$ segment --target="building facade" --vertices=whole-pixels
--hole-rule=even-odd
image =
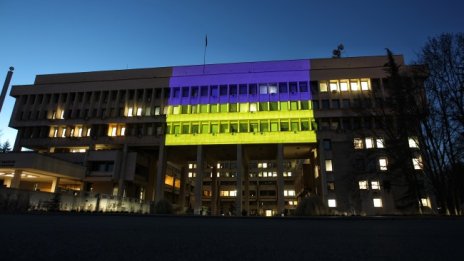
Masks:
[[[385,56],[219,64],[45,75],[38,75],[33,85],[14,86],[11,92],[16,101],[9,125],[18,130],[13,152],[1,155],[0,177],[5,187],[56,192],[56,188],[105,194],[117,197],[129,197],[144,201],[170,200],[182,211],[216,215],[242,214],[270,216],[294,211],[301,199],[309,196],[318,197],[328,208],[347,214],[385,214],[397,211],[388,182],[389,160],[385,150],[386,138],[380,116],[372,112],[379,102],[390,98],[386,87]],[[419,176],[422,163],[418,153],[411,161]],[[411,151],[418,148],[415,138],[411,135]],[[418,200],[430,206],[429,198],[419,195]],[[403,64],[403,56],[394,56],[398,63]]]

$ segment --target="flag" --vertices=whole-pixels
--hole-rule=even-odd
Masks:
[[[205,47],[207,47],[208,43],[208,39],[206,34],[205,39]]]

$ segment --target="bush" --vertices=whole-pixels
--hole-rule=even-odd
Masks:
[[[0,193],[0,213],[20,213],[27,212],[30,206],[29,205],[29,194],[27,193],[23,193],[14,192],[10,193]]]
[[[329,209],[325,206],[320,198],[315,196],[309,196],[311,197],[306,197],[301,200],[298,205],[295,211],[295,216],[314,216],[325,215],[329,215],[330,213]]]
[[[154,207],[154,213],[157,214],[173,214],[174,212],[173,207],[170,201],[169,201],[165,199],[164,199],[157,201]]]

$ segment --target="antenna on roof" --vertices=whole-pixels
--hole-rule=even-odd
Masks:
[[[203,71],[203,75],[205,71],[206,52],[207,47],[208,43],[208,40],[207,35],[206,33],[205,40],[204,54],[204,58]]]
[[[343,44],[339,44],[337,47],[337,49],[334,49],[332,52],[332,58],[341,58],[342,51],[344,50],[344,46]]]

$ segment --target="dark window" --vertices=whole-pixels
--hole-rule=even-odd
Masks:
[[[290,82],[289,85],[290,89],[290,93],[293,94],[295,94],[297,91],[297,83],[295,82]]]
[[[331,150],[332,148],[331,140],[329,139],[323,139],[323,146],[324,150]]]
[[[249,87],[249,93],[252,95],[257,95],[257,85],[255,84],[250,84]]]
[[[189,93],[189,87],[183,87],[182,90],[182,97],[188,97]]]
[[[301,110],[309,110],[309,101],[302,101],[300,102],[301,106]]]
[[[317,100],[313,100],[315,101],[312,101],[313,108],[314,110],[318,110],[319,108],[319,101]]]
[[[229,85],[229,95],[235,96],[236,94],[237,96],[237,85]]]
[[[350,108],[350,100],[348,99],[343,99],[342,102],[342,108]]]
[[[208,95],[208,86],[201,86],[201,91],[200,95],[203,97],[209,96]]]
[[[227,94],[227,85],[221,85],[220,88],[220,96],[226,96]]]
[[[342,129],[351,130],[352,128],[350,118],[343,118],[342,121]]]
[[[194,86],[196,87],[192,87],[191,90],[191,97],[194,98],[198,96],[198,87]]]
[[[322,102],[322,109],[329,109],[330,107],[330,105],[329,100],[325,99],[323,99]]]
[[[239,94],[242,95],[246,95],[248,90],[247,85],[245,84],[240,84],[239,87]]]
[[[288,86],[286,82],[283,82],[279,83],[279,93],[288,93]]]
[[[299,82],[300,92],[308,92],[308,83],[306,82]]]
[[[332,109],[339,109],[340,107],[340,101],[338,100],[332,100]]]
[[[210,86],[210,96],[215,97],[219,96],[218,95],[218,86]]]
[[[174,88],[173,91],[173,97],[176,98],[180,97],[180,89],[178,88]]]

